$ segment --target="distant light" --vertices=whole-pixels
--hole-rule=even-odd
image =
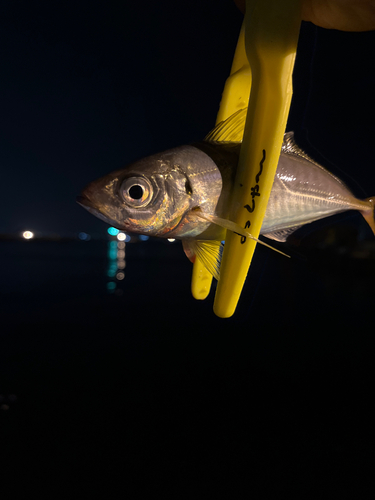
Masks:
[[[30,231],[24,231],[22,235],[25,239],[32,239],[34,237],[34,233]]]
[[[112,282],[108,282],[107,285],[107,289],[111,291],[115,289],[116,287],[116,283]]]
[[[125,276],[125,273],[123,272],[118,272],[116,275],[117,280],[123,280]]]
[[[169,238],[168,240],[169,242],[173,242],[176,240],[172,238]]]
[[[120,249],[124,249],[125,247],[125,242],[119,241],[117,244],[117,248]]]
[[[108,257],[110,261],[112,261],[116,259],[117,259],[117,253],[116,249],[110,249],[108,252]]]
[[[131,239],[130,235],[126,235],[125,242],[127,242],[131,241]]]
[[[140,235],[139,238],[141,241],[147,241],[149,238],[149,236],[144,235]]]
[[[126,266],[125,260],[118,260],[117,263],[117,268],[120,269],[124,269]]]
[[[117,249],[115,248],[110,248],[108,252],[108,258],[112,260],[116,259],[117,257]]]
[[[114,236],[118,235],[119,231],[119,230],[113,227],[109,227],[107,230],[108,234],[112,236]]]
[[[113,262],[108,268],[107,272],[107,276],[110,277],[114,277],[116,274],[117,270],[117,266],[115,262]]]
[[[117,238],[119,241],[123,241],[126,240],[126,236],[125,233],[121,232],[118,232],[117,237]]]
[[[89,241],[91,239],[90,235],[84,232],[80,232],[78,235],[78,238],[83,241]]]
[[[117,253],[117,259],[124,259],[125,255],[125,251],[123,250],[118,250]]]

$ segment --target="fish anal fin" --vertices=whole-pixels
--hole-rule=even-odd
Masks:
[[[289,228],[266,233],[262,233],[262,236],[272,239],[279,242],[285,242],[290,235],[302,226],[303,225],[297,225],[299,226],[294,226]]]
[[[196,256],[200,260],[209,273],[217,280],[219,280],[220,274],[220,265],[224,245],[220,241],[214,240],[199,240],[187,239],[182,242],[185,253],[192,262],[194,262]]]

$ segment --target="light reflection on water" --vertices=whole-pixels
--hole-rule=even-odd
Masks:
[[[126,263],[125,259],[126,253],[126,246],[128,242],[134,243],[147,241],[150,237],[141,235],[137,237],[131,236],[121,231],[117,232],[114,231],[108,232],[110,239],[107,245],[107,268],[106,275],[108,279],[106,285],[107,293],[119,295],[123,295],[123,290],[118,286],[125,278],[125,271]],[[174,239],[167,239],[168,243],[172,244],[177,241]]]
[[[107,277],[111,279],[106,283],[107,293],[113,293],[122,294],[122,290],[117,288],[117,283],[125,279],[125,274],[124,270],[126,266],[125,255],[127,235],[123,233],[119,233],[108,242],[107,249],[107,256],[108,260],[107,265]]]

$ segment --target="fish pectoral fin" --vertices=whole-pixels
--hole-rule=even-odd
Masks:
[[[220,264],[224,245],[220,241],[212,240],[190,240],[183,240],[183,248],[185,253],[192,262],[194,262],[196,256],[201,261],[209,273],[217,280],[219,280],[220,274]]]
[[[243,134],[246,118],[247,112],[247,108],[243,108],[230,116],[230,117],[216,125],[216,127],[203,139],[207,142],[242,142]]]
[[[272,239],[279,242],[285,242],[290,235],[298,229],[303,226],[303,224],[301,225],[295,226],[285,229],[275,231],[267,233],[262,233],[262,236]]]
[[[206,220],[221,227],[231,231],[241,236],[247,237],[255,241],[260,244],[269,248],[276,252],[281,254],[289,258],[290,256],[273,247],[253,236],[247,231],[238,224],[232,221],[218,217],[214,215],[204,213],[200,210],[196,210],[192,213],[197,217]]]

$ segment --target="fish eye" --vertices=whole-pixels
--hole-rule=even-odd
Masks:
[[[152,198],[153,192],[153,188],[150,182],[147,178],[141,177],[131,177],[124,180],[120,188],[120,193],[122,197],[126,204],[134,208],[140,208],[148,205]]]

